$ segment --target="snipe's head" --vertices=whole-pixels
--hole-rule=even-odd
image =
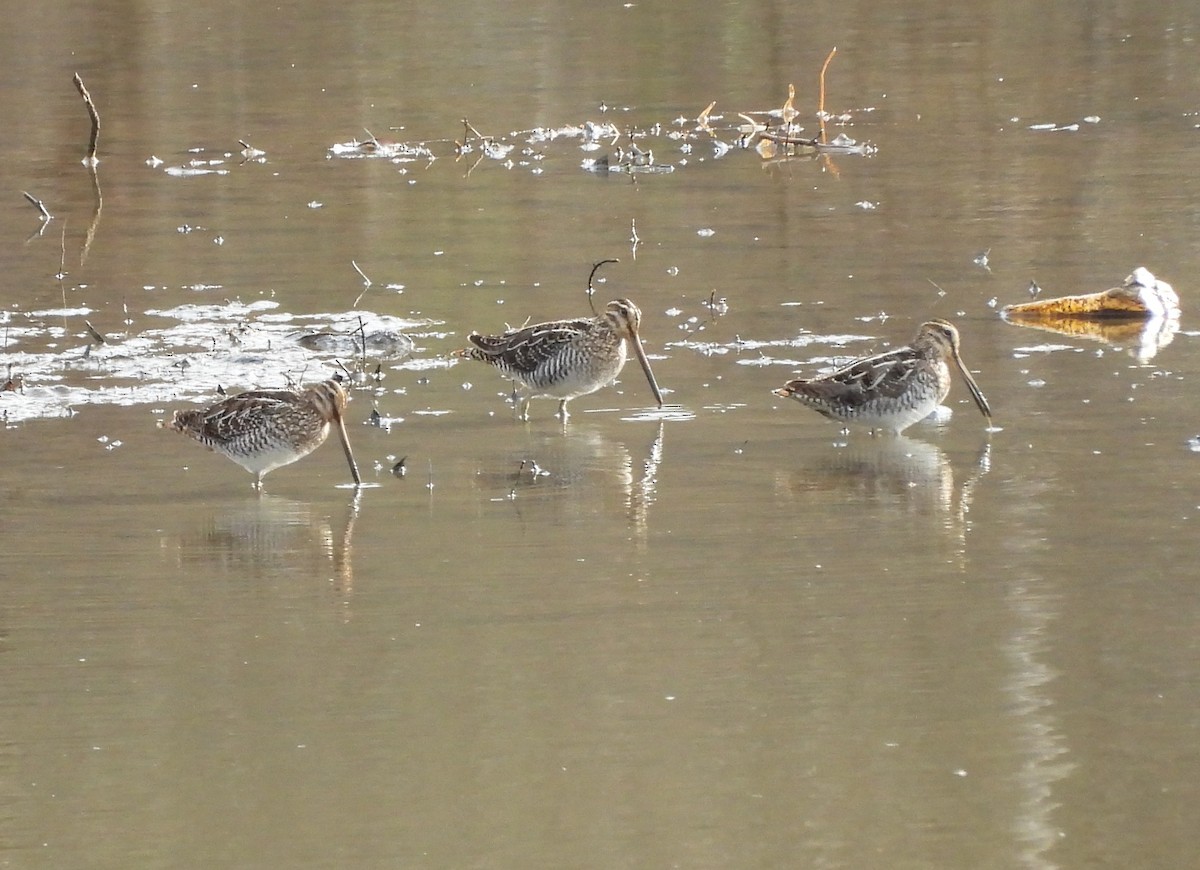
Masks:
[[[356,486],[361,486],[361,477],[349,441],[344,422],[344,413],[349,397],[338,379],[330,379],[305,389],[304,394],[324,420],[334,425]]]
[[[608,303],[602,316],[616,335],[631,345],[647,380],[658,406],[662,407],[663,399],[642,344],[640,336],[641,311],[632,301],[625,299],[617,299]]]
[[[631,301],[627,299],[619,299],[608,302],[602,315],[614,332],[623,338],[631,340],[637,339],[640,328],[641,313],[639,308]]]
[[[304,390],[304,395],[324,420],[331,421],[340,420],[347,406],[348,398],[347,394],[339,381],[334,378],[309,387]]]
[[[921,325],[912,345],[915,349],[931,352],[937,356],[944,359],[958,358],[960,345],[960,336],[956,327],[947,321],[938,319],[926,322]]]
[[[912,348],[943,360],[952,359],[962,376],[977,406],[985,418],[991,420],[990,406],[960,356],[960,336],[956,327],[947,321],[938,319],[922,323],[912,344]]]

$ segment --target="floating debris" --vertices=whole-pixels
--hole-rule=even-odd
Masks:
[[[1143,319],[1153,317],[1178,317],[1180,313],[1178,297],[1171,285],[1159,280],[1147,269],[1139,266],[1129,275],[1121,286],[1095,293],[1054,298],[1006,306],[1001,312],[1004,317],[1013,322],[1057,318],[1125,319]],[[1036,283],[1031,282],[1030,293],[1036,296],[1040,289]]]
[[[221,168],[212,168],[202,165],[187,165],[185,166],[171,166],[163,170],[166,174],[173,177],[186,178],[197,177],[209,175],[228,175],[230,170]]]
[[[1172,341],[1179,328],[1180,310],[1178,296],[1170,285],[1158,279],[1145,267],[1137,267],[1122,286],[1095,293],[1046,299],[1006,306],[1000,314],[1008,322],[1018,326],[1035,328],[1056,334],[1090,339],[1129,349],[1131,354],[1141,362],[1147,362]],[[1031,282],[1029,290],[1034,297],[1042,291],[1038,284]]]
[[[639,126],[592,120],[555,126],[542,126],[500,134],[483,134],[465,118],[461,120],[463,131],[456,136],[415,141],[380,140],[367,130],[368,139],[332,144],[327,154],[332,158],[382,158],[400,162],[423,159],[432,162],[437,156],[476,157],[468,175],[485,159],[495,160],[507,169],[524,168],[537,175],[545,171],[544,161],[553,157],[552,143],[567,142],[588,153],[600,152],[606,144],[614,153],[588,157],[578,164],[582,170],[596,173],[669,174],[686,166],[724,157],[734,149],[753,150],[770,160],[812,155],[870,156],[877,152],[876,145],[858,141],[843,133],[828,139],[826,124],[852,125],[859,112],[873,112],[873,108],[825,112],[825,73],[837,49],[830,52],[821,70],[819,105],[813,117],[819,122],[819,132],[807,133],[799,122],[803,114],[796,106],[796,88],[790,84],[787,99],[781,107],[740,112],[728,122],[723,115],[714,114],[714,100],[693,118],[683,113],[669,123],[655,122]],[[696,144],[705,140],[712,144],[712,157],[702,156]],[[682,156],[676,162],[662,156],[669,150]],[[602,104],[599,111],[631,112],[630,108],[613,109]],[[658,156],[649,144],[658,144]],[[827,162],[827,168],[836,172],[836,167]]]
[[[369,332],[358,330],[343,332],[323,331],[303,333],[295,338],[296,343],[305,349],[324,354],[343,357],[366,355],[376,359],[399,359],[409,356],[415,348],[415,340],[401,332],[386,329]]]
[[[266,152],[256,148],[243,140],[237,140],[242,147],[241,156],[248,161],[265,162]]]
[[[363,141],[353,140],[332,145],[329,150],[331,156],[346,158],[381,158],[398,162],[411,162],[424,159],[430,162],[436,159],[432,151],[423,143],[411,143],[379,140],[367,131],[369,138]]]

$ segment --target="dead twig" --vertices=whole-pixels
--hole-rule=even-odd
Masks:
[[[352,265],[356,272],[362,277],[364,284],[364,289],[355,300],[351,307],[355,309],[369,288],[372,286],[373,282],[369,278],[357,264],[356,262],[352,260]]]
[[[105,337],[86,319],[84,319],[84,323],[91,338],[99,344],[106,344],[107,342]]]
[[[53,215],[49,213],[42,200],[38,199],[28,192],[22,191],[24,197],[34,206],[39,210],[42,221],[48,221],[53,219]]]
[[[490,137],[485,136],[473,127],[467,118],[461,119],[465,129],[464,135],[464,139],[469,139],[468,133],[472,134],[477,138],[484,141],[490,141]]]
[[[73,77],[74,84],[82,97],[91,119],[91,132],[87,155],[84,161],[85,165],[93,167],[98,163],[96,155],[100,123],[100,119],[93,100],[80,75],[76,72]]]
[[[767,140],[779,144],[794,147],[804,147],[816,149],[821,143],[815,138],[808,138],[792,136],[767,132],[762,132],[758,134],[760,140]]]
[[[826,71],[837,50],[835,45],[826,57],[820,73],[819,84],[818,114],[820,125],[820,140],[822,144],[827,143],[825,123],[826,116],[825,111],[825,77]]]
[[[103,206],[103,200],[96,170],[99,161],[96,156],[100,122],[99,115],[93,100],[80,75],[76,72],[73,77],[73,82],[83,99],[91,120],[91,132],[87,154],[82,162],[89,168],[92,182],[95,204],[92,218],[81,254],[80,263],[85,263],[97,230]]]
[[[587,286],[587,294],[589,305],[595,316],[599,316],[594,306],[593,297],[594,293],[593,280],[596,273],[603,265],[610,263],[620,263],[619,259],[613,258],[609,258],[600,261],[594,264],[590,273]]]
[[[65,241],[66,221],[64,218],[60,240],[60,268],[55,277],[60,283],[63,295],[63,307],[66,308],[65,299],[65,287],[62,283],[67,274],[65,270]]]

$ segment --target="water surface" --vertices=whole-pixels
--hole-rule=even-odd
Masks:
[[[1,864],[8,866],[618,867],[1183,867],[1195,863],[1197,685],[1192,383],[1199,375],[1189,277],[1196,272],[1196,14],[1184,5],[1046,9],[1040,4],[750,4],[662,4],[400,5],[35,6],[11,10],[0,38],[3,166],[4,367],[24,376],[25,395],[0,395],[5,669]],[[296,329],[352,329],[359,316],[414,336],[410,356],[369,360],[347,418],[368,489],[355,495],[335,446],[271,474],[261,495],[240,468],[155,425],[173,410],[234,390],[327,378],[333,357],[297,348]],[[596,295],[636,300],[657,378],[681,412],[657,420],[636,366],[614,388],[577,401],[564,429],[545,400],[520,424],[494,371],[449,358],[470,330],[587,313],[586,273],[609,256]],[[850,433],[769,391],[795,375],[907,341],[924,318],[953,319],[999,429],[990,433],[958,382],[949,420],[888,439]],[[1140,264],[1178,288],[1184,309],[1179,332],[1157,351],[1009,326],[996,313],[1035,280],[1047,295],[1105,289]],[[772,161],[733,147],[738,113],[780,107],[790,82],[811,131],[818,69],[833,45],[826,107],[850,119],[830,129],[878,146],[875,155]],[[531,134],[591,123],[639,132],[669,173],[593,173],[580,166],[616,145]],[[331,148],[369,135],[426,146],[436,160],[346,159]],[[89,122],[70,79],[78,70],[103,113],[97,190],[81,163]],[[516,148],[504,160],[454,154],[463,120]],[[696,116],[715,99],[715,137],[696,131]],[[21,190],[41,198],[55,217],[43,228]],[[198,159],[212,175],[170,175]],[[244,160],[239,138],[266,153]]]

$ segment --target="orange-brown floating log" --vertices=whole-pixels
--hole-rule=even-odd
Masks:
[[[1006,306],[1001,313],[1009,322],[1048,325],[1063,320],[1115,320],[1124,319],[1139,320],[1154,317],[1172,318],[1179,316],[1179,300],[1171,285],[1159,280],[1144,267],[1137,267],[1122,286],[1096,293],[1061,297]],[[1056,325],[1052,327],[1059,331],[1078,334],[1087,330],[1076,331]]]

